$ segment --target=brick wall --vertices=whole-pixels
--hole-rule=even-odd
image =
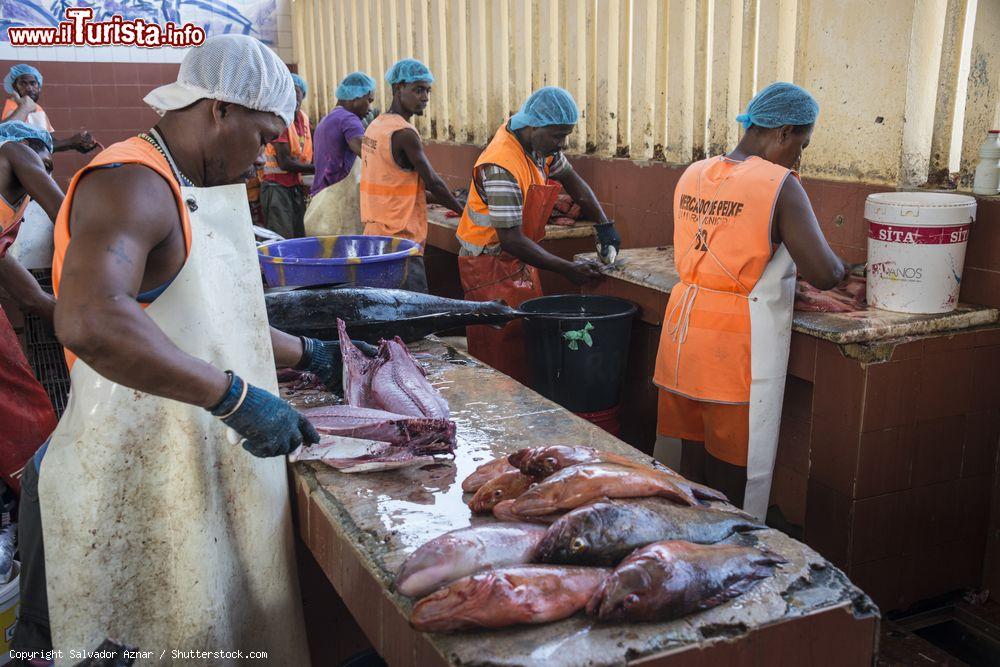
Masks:
[[[585,156],[573,156],[571,161],[578,172],[589,183],[608,214],[617,221],[625,247],[643,247],[672,244],[672,194],[683,168],[662,163],[639,163],[622,159],[602,159]],[[835,251],[849,261],[864,262],[867,254],[866,226],[863,217],[865,200],[869,194],[886,190],[885,186],[807,179],[804,184],[826,237]],[[979,198],[977,221],[970,234],[961,295],[963,301],[1000,307],[1000,198]],[[429,143],[426,151],[432,163],[452,187],[468,187],[473,164],[481,151],[481,147],[444,143]]]
[[[65,138],[83,129],[89,130],[97,140],[106,146],[147,129],[156,123],[157,115],[141,101],[147,92],[158,85],[176,80],[178,64],[169,63],[95,62],[47,62],[38,64],[45,80],[39,101],[48,114],[57,138]],[[58,153],[54,160],[54,177],[64,189],[73,174],[93,157],[70,151]],[[0,72],[5,73],[16,61],[0,60]]]

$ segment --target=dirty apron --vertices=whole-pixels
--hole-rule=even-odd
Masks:
[[[106,636],[165,656],[162,661],[140,661],[135,664],[242,664],[250,651],[266,651],[272,664],[309,665],[294,556],[285,457],[258,459],[238,445],[238,435],[202,408],[143,393],[111,382],[78,359],[71,370],[72,388],[67,409],[53,435],[41,466],[39,488],[48,578],[48,593],[53,643],[57,649],[94,649]],[[222,369],[234,369],[248,382],[277,394],[273,355],[244,185],[210,188],[180,188],[190,211],[192,242],[189,257],[174,282],[144,311],[179,348]],[[242,661],[231,654],[204,661],[171,657],[171,649],[244,652]]]
[[[356,158],[350,172],[341,180],[324,188],[314,195],[305,213],[304,223],[306,236],[341,235],[362,235],[364,231],[360,214],[360,186],[361,160]]]
[[[538,269],[503,251],[498,255],[459,256],[458,261],[461,281],[466,299],[476,301],[502,300],[515,309],[528,299],[543,296]],[[468,349],[471,355],[525,385],[531,385],[532,377],[525,355],[522,322],[515,320],[498,329],[487,326],[471,326],[466,328]],[[522,233],[537,244],[545,235],[545,227],[561,189],[560,185],[532,184],[528,189],[522,208]]]

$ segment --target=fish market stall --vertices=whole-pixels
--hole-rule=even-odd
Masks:
[[[770,504],[779,509],[781,524],[842,569],[885,610],[902,609],[914,602],[959,589],[980,587],[985,552],[1000,549],[996,537],[1000,515],[990,519],[990,496],[1000,497],[1000,478],[993,472],[1000,422],[1000,332],[997,309],[962,303],[953,312],[934,315],[894,313],[863,306],[842,308],[843,312],[795,311],[780,435]],[[650,381],[669,292],[679,282],[671,247],[624,249],[604,281],[585,292],[626,298],[640,305],[639,320],[633,327],[623,415],[623,438],[645,449],[655,439],[656,391]]]
[[[449,531],[496,521],[492,516],[472,516],[461,484],[480,464],[523,448],[565,443],[587,446],[643,464],[649,461],[640,452],[503,375],[430,337],[409,347],[447,403],[457,431],[454,458],[438,456],[433,463],[396,470],[345,474],[315,460],[291,463],[300,535],[373,645],[390,665],[523,665],[719,664],[736,660],[753,664],[871,665],[879,615],[867,597],[845,575],[810,548],[777,531],[766,529],[730,536],[723,542],[768,550],[786,562],[734,601],[669,622],[604,622],[581,613],[553,623],[469,632],[421,633],[408,623],[414,602],[394,591],[393,583],[406,558],[424,543]],[[293,392],[288,398],[300,408],[330,403],[330,395],[306,389]]]

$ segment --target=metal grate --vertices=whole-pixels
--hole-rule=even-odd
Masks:
[[[61,417],[66,407],[70,384],[69,374],[63,353],[63,349],[57,340],[51,324],[32,314],[25,313],[24,318],[24,331],[28,360],[38,380],[45,390],[55,410],[57,418]],[[30,271],[45,291],[52,293],[51,269],[38,269]]]

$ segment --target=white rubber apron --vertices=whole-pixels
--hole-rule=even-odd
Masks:
[[[52,437],[41,468],[39,484],[53,645],[58,649],[93,649],[107,636],[165,657],[136,664],[309,664],[293,550],[285,457],[258,459],[239,446],[236,434],[202,408],[145,394],[109,381],[78,360],[72,368],[69,404]],[[191,254],[172,284],[145,311],[179,348],[222,369],[233,369],[248,382],[277,393],[276,374],[244,185],[210,188],[181,188],[190,213],[192,236]],[[171,650],[233,651],[205,660],[172,656]],[[249,660],[250,651],[267,651],[268,660]]]
[[[360,214],[360,181],[361,159],[355,159],[351,171],[340,181],[326,187],[314,195],[305,213],[304,222],[306,236],[342,235],[362,235],[364,231]]]
[[[766,515],[778,441],[791,335],[796,267],[785,245],[781,243],[748,297],[751,324],[750,341],[751,378],[749,412],[749,431],[747,479],[743,509],[762,522]]]

